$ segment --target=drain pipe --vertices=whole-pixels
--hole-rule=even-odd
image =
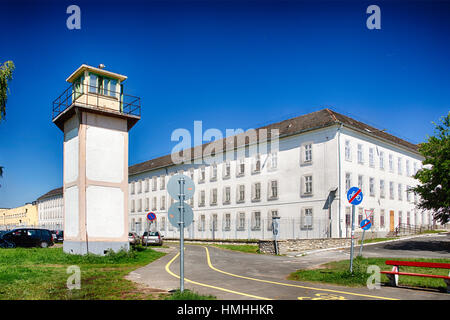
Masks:
[[[342,232],[341,213],[341,197],[342,193],[341,188],[341,154],[340,137],[341,129],[343,125],[342,122],[341,122],[337,130],[338,135],[337,140],[338,138],[338,183],[339,201],[338,216],[339,234],[339,238],[342,238]]]

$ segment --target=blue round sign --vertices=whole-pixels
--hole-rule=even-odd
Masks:
[[[361,221],[360,226],[363,230],[368,230],[370,229],[372,224],[370,220],[366,219],[365,219]]]
[[[358,205],[362,202],[363,198],[363,194],[360,188],[356,187],[353,187],[349,189],[347,193],[347,198],[350,204],[354,205]]]
[[[150,211],[147,215],[147,219],[151,221],[152,221],[156,220],[156,216],[155,213],[151,212]]]

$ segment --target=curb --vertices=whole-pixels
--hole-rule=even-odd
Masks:
[[[424,237],[441,236],[446,234],[449,232],[441,232],[443,233],[426,234],[411,236],[407,236],[397,239],[395,239],[370,243],[365,244],[365,246],[375,245],[384,243],[395,242],[406,240],[414,238]],[[351,248],[351,246],[345,246],[343,247],[337,247],[321,249],[308,251],[301,252],[291,256],[295,257],[299,257],[312,254],[317,253],[336,250]],[[360,245],[359,244],[354,246],[355,247],[359,247]],[[289,257],[289,254],[285,254],[288,255]]]

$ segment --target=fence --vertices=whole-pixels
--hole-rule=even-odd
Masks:
[[[241,220],[237,221],[209,221],[207,225],[204,221],[195,221],[185,229],[185,237],[191,239],[221,240],[244,239],[251,240],[249,239],[268,240],[273,239],[272,223],[272,219],[263,219],[256,221],[249,219],[245,219],[245,221]],[[279,239],[302,239],[325,238],[329,237],[329,221],[326,219],[318,219],[311,221],[307,224],[301,218],[279,218]],[[152,224],[150,228],[152,231],[158,230],[168,239],[175,239],[179,238],[179,233],[178,228],[166,224],[165,221],[160,221],[159,224]]]

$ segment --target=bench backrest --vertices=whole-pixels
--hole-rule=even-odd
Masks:
[[[403,266],[420,267],[437,268],[450,269],[450,263],[440,263],[426,262],[406,261],[388,260],[385,262],[387,266],[388,265]]]

